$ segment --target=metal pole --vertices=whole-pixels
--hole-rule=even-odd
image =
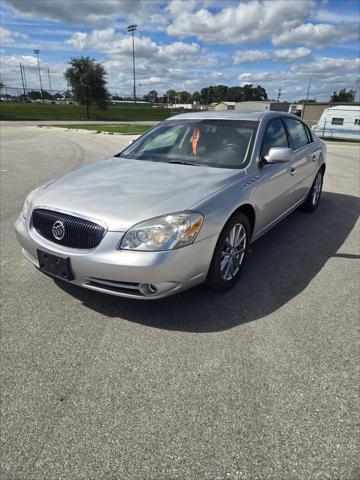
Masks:
[[[356,98],[359,85],[359,78],[356,82],[354,97],[354,101],[356,102]]]
[[[137,25],[134,24],[127,27],[128,31],[132,33],[132,48],[133,68],[133,100],[135,104],[136,102],[136,83],[135,64],[135,57],[134,38],[134,31],[136,31]]]
[[[132,32],[132,41],[133,59],[133,86],[134,92],[133,90],[134,103],[136,103],[136,87],[135,70],[135,58],[134,41],[134,29]]]
[[[39,59],[39,55],[40,51],[41,50],[37,49],[33,51],[35,52],[33,53],[37,56],[38,70],[40,83],[41,95],[42,101],[44,104],[43,91],[41,75],[40,64]]]
[[[48,66],[48,78],[49,82],[50,94],[52,97],[52,90],[51,83],[50,74],[50,70]]]
[[[306,100],[308,100],[310,91],[311,82],[311,78],[310,77],[309,81],[307,93]]]
[[[24,102],[26,102],[26,94],[24,81],[23,74],[22,65],[20,62],[20,68],[21,78],[23,89],[24,98]]]
[[[26,97],[27,99],[28,91],[27,82],[26,78],[25,67],[26,66],[22,65],[23,74],[25,87],[26,93]]]

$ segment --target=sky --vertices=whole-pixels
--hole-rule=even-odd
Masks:
[[[128,24],[138,24],[135,39],[137,95],[156,90],[160,95],[170,88],[192,92],[207,86],[220,84],[231,86],[249,83],[264,86],[270,98],[276,98],[281,86],[281,99],[293,101],[306,97],[308,86],[311,80],[310,97],[327,101],[334,90],[354,88],[360,76],[359,50],[360,18],[360,0],[167,0],[1,0],[0,45],[1,61],[0,78],[10,87],[21,87],[20,62],[25,65],[28,87],[39,89],[36,58],[33,49],[40,49],[40,60],[44,89],[49,88],[47,69],[50,70],[52,88],[64,90],[67,86],[63,74],[71,57],[90,56],[103,63],[107,72],[108,88],[112,94],[132,95],[132,50],[131,37],[126,28]]]

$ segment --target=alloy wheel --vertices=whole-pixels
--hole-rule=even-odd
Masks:
[[[322,188],[322,174],[320,171],[317,175],[313,185],[312,192],[312,204],[315,206],[319,200]]]
[[[247,236],[245,228],[241,223],[236,223],[229,232],[226,238],[221,255],[221,261],[220,265],[222,278],[226,281],[232,280],[236,275],[240,269],[245,255],[247,240]]]

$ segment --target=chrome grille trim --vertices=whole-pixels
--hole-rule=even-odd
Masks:
[[[100,225],[94,221],[71,214],[42,208],[35,208],[32,213],[31,222],[33,227],[37,233],[52,243],[67,247],[76,249],[89,250],[98,246],[105,235],[107,230],[104,226]],[[52,226],[56,221],[60,221],[64,224],[65,230],[65,235],[61,240],[57,240],[52,233]]]
[[[120,282],[102,279],[97,278],[93,277],[87,277],[84,282],[84,286],[87,286],[101,289],[110,291],[117,293],[126,293],[130,295],[137,296],[143,296],[139,289],[140,284],[136,283],[124,282]]]

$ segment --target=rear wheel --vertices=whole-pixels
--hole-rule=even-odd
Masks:
[[[232,288],[238,281],[245,258],[247,249],[250,239],[250,225],[248,219],[243,213],[240,212],[233,215],[224,228],[219,237],[207,277],[207,283],[209,287],[216,291],[223,291]]]
[[[321,197],[323,181],[323,171],[322,169],[318,171],[307,198],[306,199],[303,205],[303,209],[310,212],[314,211],[318,206]]]

